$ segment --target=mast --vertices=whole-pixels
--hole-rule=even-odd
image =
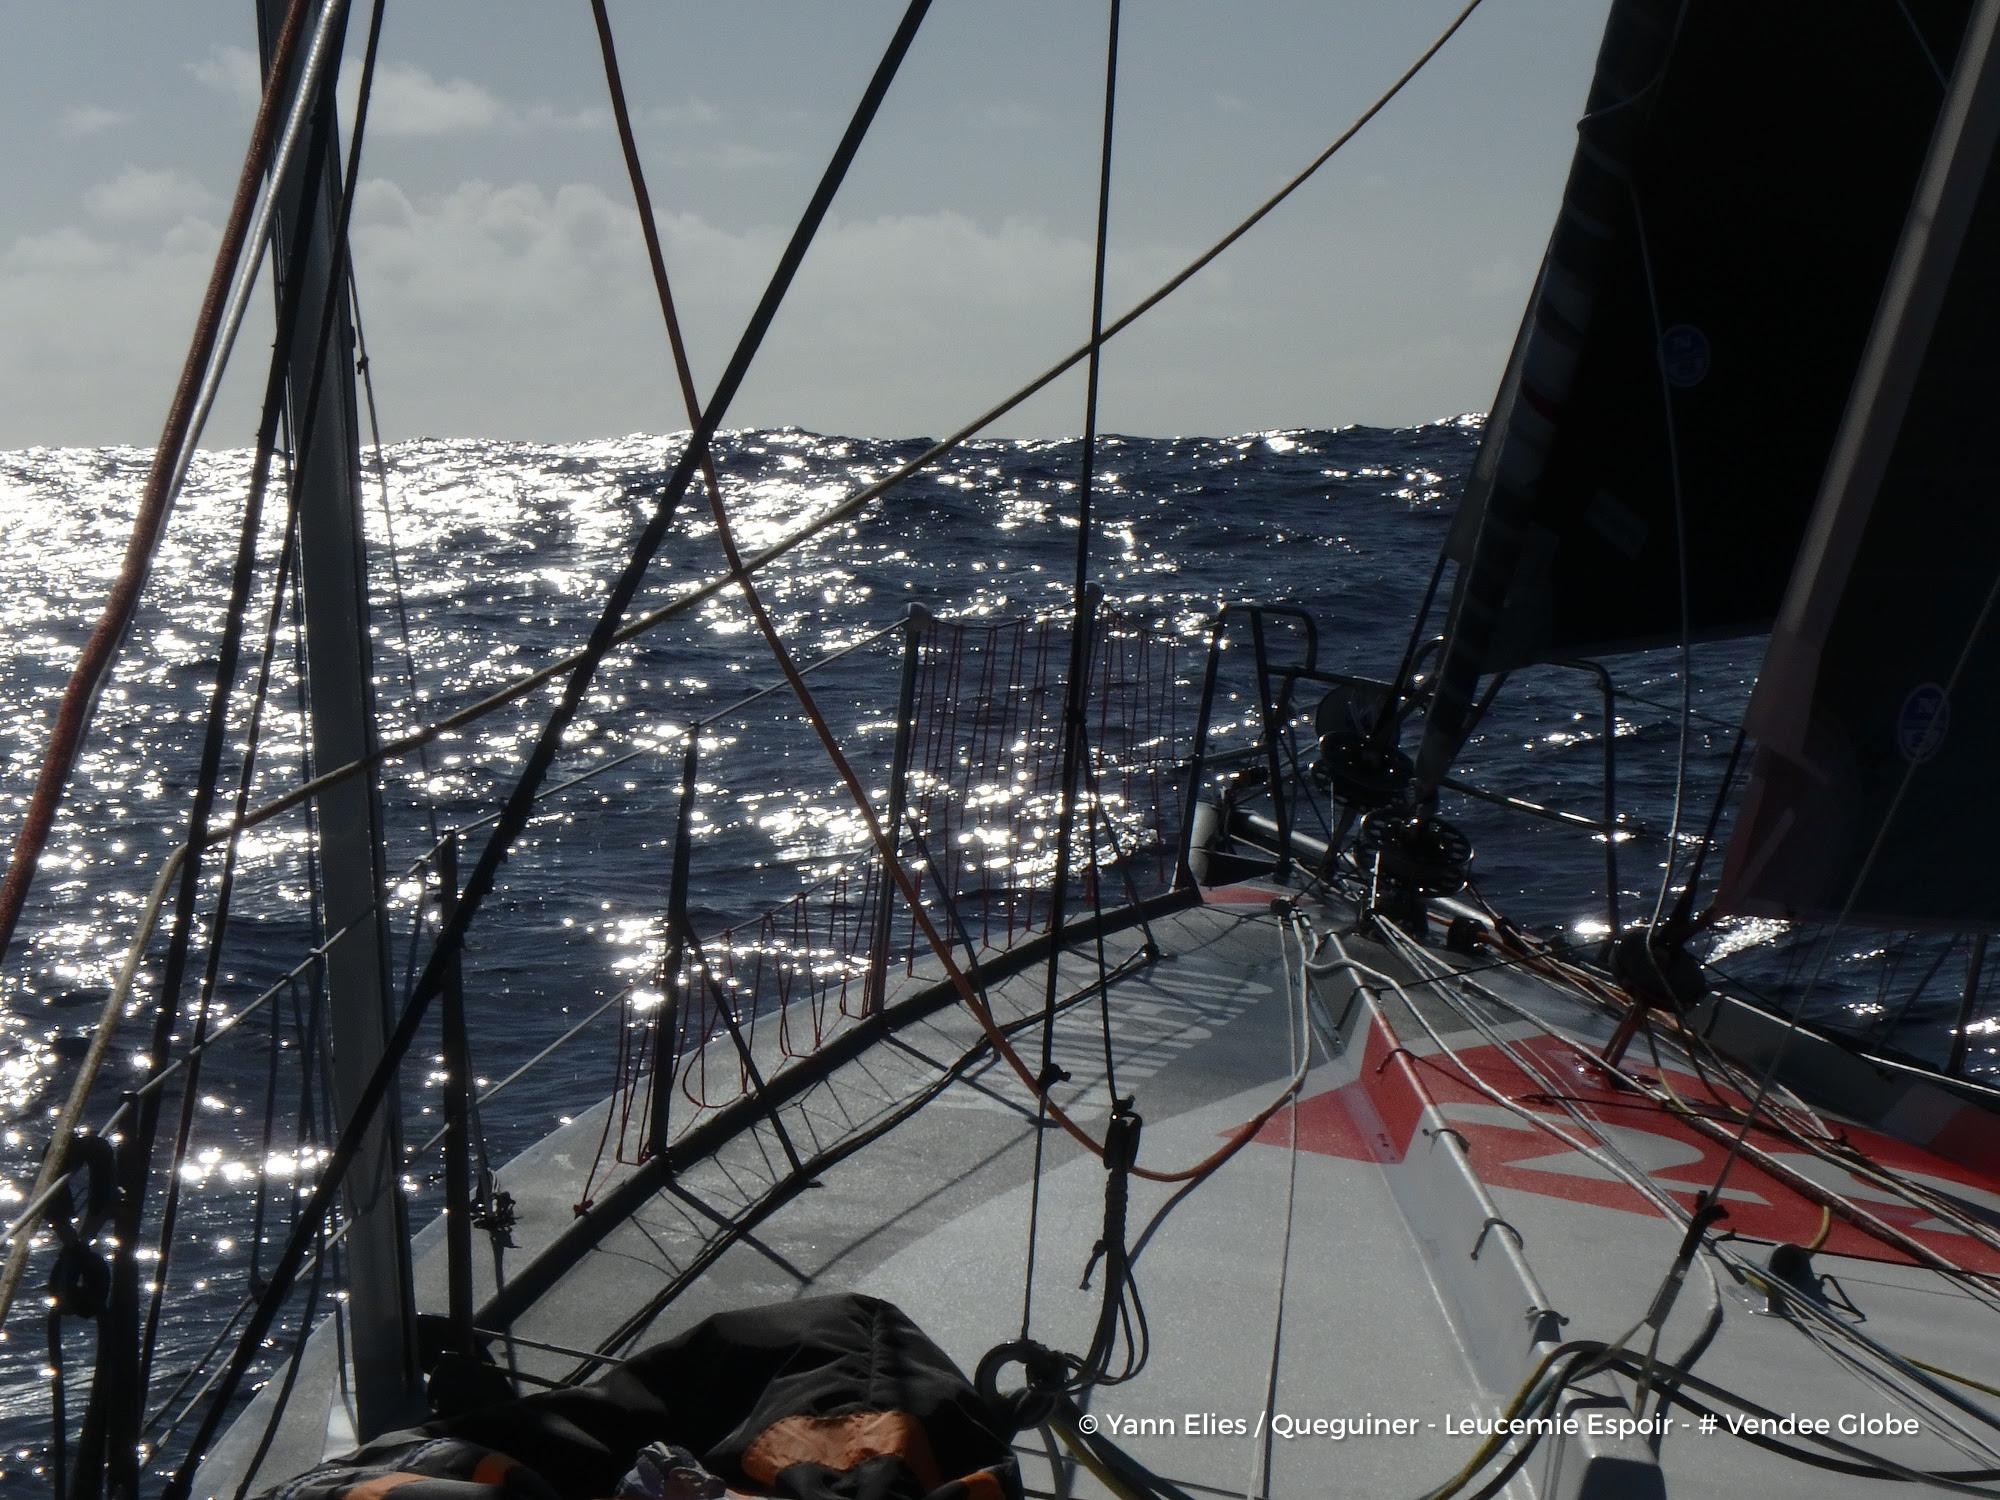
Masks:
[[[281,186],[272,239],[281,278],[303,277],[288,380],[309,690],[309,729],[313,770],[324,771],[365,758],[376,746],[357,406],[344,278],[333,278],[341,174],[330,69],[316,122],[327,134],[316,165],[307,151]],[[325,962],[336,1113],[344,1123],[380,1058],[392,1024],[379,788],[373,769],[327,788],[314,800],[325,932],[335,940]],[[425,1405],[417,1344],[406,1207],[399,1188],[401,1153],[398,1095],[392,1089],[346,1178],[348,1302],[359,1434],[362,1440],[422,1418]],[[285,0],[257,0],[261,52],[268,67],[270,41],[282,19]],[[284,263],[299,216],[311,212],[310,246],[299,266]],[[315,371],[314,360],[329,299],[335,306],[323,371]],[[316,411],[301,410],[317,387]]]

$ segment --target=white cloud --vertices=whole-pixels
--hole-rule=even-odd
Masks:
[[[704,143],[674,140],[664,145],[649,146],[644,153],[646,161],[683,168],[713,170],[727,172],[758,171],[791,165],[797,161],[796,153],[774,151],[747,143],[727,141]]]
[[[624,201],[588,184],[569,184],[551,193],[531,185],[469,182],[438,198],[414,198],[389,181],[363,181],[352,234],[377,383],[401,433],[547,435],[672,428],[682,421],[634,213]],[[984,225],[960,213],[941,212],[828,222],[811,252],[732,421],[796,421],[833,430],[881,431],[885,419],[903,429],[941,430],[962,416],[962,403],[995,395],[1078,342],[1087,308],[1089,247],[1026,219]],[[714,380],[782,248],[785,232],[773,227],[728,231],[693,214],[662,216],[661,233],[699,384]],[[1113,297],[1130,301],[1173,257],[1150,250],[1113,258]]]
[[[128,165],[117,177],[89,189],[82,200],[93,217],[109,223],[135,223],[182,217],[202,211],[212,203],[212,198],[196,181],[170,170],[148,170]]]
[[[61,119],[60,126],[65,135],[82,136],[100,133],[123,123],[129,118],[126,114],[97,105],[84,105],[69,110]]]
[[[261,101],[263,86],[262,70],[254,54],[240,46],[216,46],[204,59],[188,64],[188,71],[199,83],[226,98],[253,106]]]
[[[472,136],[496,131],[591,130],[609,128],[609,111],[594,106],[567,111],[546,103],[518,107],[486,88],[460,76],[442,80],[414,63],[387,63],[378,68],[372,87],[368,133],[397,138]],[[351,70],[341,78],[342,117],[350,129],[360,80],[358,70]]]
[[[156,436],[181,363],[219,235],[218,228],[187,217],[149,245],[138,246],[106,240],[72,227],[16,240],[0,256],[0,324],[8,333],[0,343],[0,404],[5,404],[5,438],[12,443],[99,443],[109,440],[150,441]],[[244,344],[254,350],[263,339],[253,335]]]
[[[435,195],[364,177],[351,233],[375,379],[389,434],[557,439],[678,428],[685,422],[632,207],[595,185],[467,182]],[[727,421],[733,426],[796,424],[831,432],[909,435],[945,432],[1079,345],[1087,316],[1088,240],[1023,216],[992,221],[940,211],[828,219]],[[1443,370],[1482,386],[1504,352],[1519,306],[1440,266],[1431,284],[1437,313],[1426,322],[1374,295],[1380,264],[1359,262],[1342,284],[1326,270],[1342,256],[1319,244],[1255,246],[1209,270],[1107,351],[1104,426],[1111,431],[1237,431],[1447,407],[1433,394]],[[149,440],[164,408],[217,237],[185,183],[131,172],[100,189],[104,233],[72,228],[17,241],[0,260],[0,444]],[[666,214],[659,224],[699,388],[711,387],[781,251],[789,225],[724,226],[692,214]],[[1117,314],[1179,267],[1190,245],[1116,245],[1109,266],[1109,308]],[[268,337],[247,329],[209,441],[243,442],[255,419],[256,355]],[[1075,373],[998,426],[1002,433],[1073,433],[1079,421],[1080,382]]]
[[[116,249],[73,227],[66,227],[43,235],[25,236],[17,240],[0,260],[0,267],[11,280],[30,279],[45,272],[59,274],[101,269],[115,264],[119,257]]]
[[[611,112],[607,108],[587,107],[571,110],[563,110],[544,103],[532,106],[525,110],[514,112],[510,120],[516,128],[532,130],[547,129],[591,131],[610,128],[612,119]]]
[[[1008,100],[985,105],[977,109],[974,116],[981,124],[1006,130],[1020,130],[1042,126],[1045,117],[1041,110],[1019,100]]]
[[[415,65],[394,63],[379,67],[373,82],[369,122],[370,129],[391,136],[427,136],[476,132],[491,129],[509,113],[499,97],[462,77],[441,82]]]
[[[691,95],[684,103],[677,105],[661,105],[646,107],[633,112],[635,124],[666,126],[711,125],[720,122],[721,114],[715,107],[699,96]]]

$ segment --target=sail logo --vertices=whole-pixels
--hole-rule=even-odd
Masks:
[[[1659,358],[1662,371],[1670,384],[1683,389],[1699,384],[1709,372],[1712,360],[1710,343],[1702,330],[1690,324],[1678,324],[1664,330],[1659,339]]]
[[[1950,710],[1944,687],[1930,681],[1914,688],[1906,697],[1898,713],[1896,729],[1898,747],[1904,758],[1914,765],[1926,762],[1938,752],[1949,730]]]

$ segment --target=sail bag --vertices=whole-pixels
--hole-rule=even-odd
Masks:
[[[790,1496],[797,1500],[1021,1500],[1018,1466],[971,1383],[904,1313],[886,1301],[852,1294],[780,1303],[714,1315],[673,1339],[640,1352],[590,1384],[545,1392],[385,1436],[267,1493],[261,1500],[370,1500],[395,1488],[401,1500],[592,1500],[615,1495],[645,1450],[660,1444],[685,1450],[733,1492]]]

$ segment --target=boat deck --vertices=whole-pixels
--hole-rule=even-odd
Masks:
[[[1308,1067],[1301,1097],[1196,1187],[1133,1180],[1129,1229],[1153,1349],[1137,1379],[1093,1393],[1089,1414],[1131,1454],[1192,1493],[1420,1495],[1450,1478],[1483,1440],[1459,1429],[1498,1412],[1557,1343],[1624,1335],[1648,1308],[1683,1233],[1680,1220],[1541,1123],[1576,1132],[1576,1110],[1665,1196],[1685,1207],[1712,1176],[1723,1147],[1605,1083],[1563,1038],[1602,1044],[1611,1018],[1561,985],[1480,959],[1423,950],[1432,978],[1460,967],[1484,991],[1417,989],[1410,957],[1352,935],[1337,950],[1384,976],[1358,991],[1355,971],[1329,966],[1308,980],[1301,946],[1264,889],[1237,887],[1151,922],[1163,956],[1116,981],[1107,1006],[1118,1080],[1145,1118],[1140,1164],[1168,1170],[1207,1158]],[[594,1350],[694,1268],[639,1341],[665,1337],[722,1308],[853,1288],[898,1302],[969,1372],[986,1350],[1022,1332],[1035,1139],[1033,1095],[988,1054],[947,1082],[947,1066],[979,1047],[975,1023],[955,1004],[911,1020],[775,1112],[803,1158],[883,1124],[925,1090],[931,1102],[787,1194],[788,1158],[770,1117],[739,1131],[581,1257],[493,1348],[527,1374],[557,1380],[579,1367],[563,1350]],[[1721,1324],[1695,1373],[1784,1415],[1919,1417],[1917,1436],[1852,1439],[1899,1462],[1933,1468],[2000,1467],[1875,1386],[1726,1272],[1710,1278],[1701,1259],[1663,1330],[1661,1357],[1681,1358],[1719,1305]],[[1657,1457],[1643,1437],[1581,1435],[1542,1443],[1506,1495],[1871,1495],[1879,1481],[1804,1467],[1678,1412]],[[1859,1332],[1900,1354],[1997,1384],[1990,1307],[1843,1222],[1816,1258]],[[1105,1170],[1059,1130],[1047,1130],[1039,1188],[1030,1331],[1057,1348],[1086,1346],[1099,1297],[1078,1285],[1103,1221]],[[574,1207],[610,1102],[524,1153],[500,1173],[519,1210],[514,1248],[478,1258],[483,1300],[577,1222]],[[317,1337],[257,1481],[266,1486],[340,1449],[349,1437],[329,1328]],[[1817,1206],[1747,1162],[1727,1190],[1734,1254],[1761,1266],[1773,1241],[1810,1242],[1820,1227]],[[1093,1131],[1108,1115],[1102,1016],[1089,997],[1058,1018],[1054,1059],[1072,1075],[1054,1096]],[[1976,1272],[2000,1270],[1989,1245],[1804,1157],[1797,1168],[1861,1197],[1915,1241]],[[2000,1224],[2000,1193],[1982,1173],[1849,1123],[1850,1137]],[[268,1391],[210,1457],[198,1493],[231,1495],[266,1423]],[[1090,1474],[1049,1462],[1030,1431],[1022,1462],[1031,1491],[1101,1494]],[[1574,1416],[1625,1415],[1632,1382],[1597,1374],[1571,1395]],[[435,1224],[418,1239],[420,1300],[427,1312],[444,1309],[443,1237]],[[988,988],[997,1015],[1038,1011],[1045,971],[1038,965]],[[1094,944],[1064,954],[1060,990],[1084,994],[1098,971]],[[1701,1080],[1664,1048],[1662,1072],[1683,1098],[1700,1098]],[[755,1227],[709,1259],[718,1220],[748,1212]],[[1106,937],[1113,964],[1137,952],[1145,933],[1135,926]],[[1328,1424],[1365,1419],[1379,1430],[1335,1438]],[[1331,933],[1343,914],[1319,908],[1306,919]],[[1505,1097],[1498,1103],[1466,1082],[1468,1068]]]

